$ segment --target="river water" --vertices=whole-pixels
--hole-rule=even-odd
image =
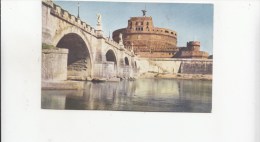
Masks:
[[[192,80],[161,79],[138,79],[134,81],[107,82],[96,83],[92,82],[85,82],[85,86],[83,90],[42,90],[41,105],[43,109],[59,109],[82,110],[108,110],[131,111],[142,111],[171,112],[211,112],[212,104],[212,81]]]

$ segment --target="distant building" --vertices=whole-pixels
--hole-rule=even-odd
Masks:
[[[189,41],[191,42],[187,42],[187,47],[179,47],[179,51],[174,55],[174,58],[200,58],[207,59],[209,55],[208,53],[204,51],[200,51],[200,42],[198,41]]]
[[[213,59],[213,55],[211,55],[207,58],[209,59]]]
[[[154,27],[152,17],[146,17],[146,11],[142,9],[143,15],[142,17],[131,17],[128,21],[128,26],[125,28],[119,29],[113,32],[113,40],[119,43],[119,36],[121,32],[123,35],[123,43],[125,47],[129,50],[133,50],[136,55],[141,57],[150,58],[208,58],[208,53],[200,50],[200,42],[196,41],[191,41],[187,43],[187,47],[177,47],[177,33],[176,31],[164,28]]]

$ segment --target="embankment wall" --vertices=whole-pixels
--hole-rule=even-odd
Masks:
[[[184,59],[164,58],[137,58],[137,69],[140,75],[141,74],[147,72],[169,73],[174,73],[193,74],[212,74],[213,70],[212,68],[213,66],[213,60],[211,59]]]

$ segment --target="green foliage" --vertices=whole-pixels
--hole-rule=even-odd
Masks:
[[[42,49],[52,49],[57,48],[55,46],[44,43],[42,43]]]

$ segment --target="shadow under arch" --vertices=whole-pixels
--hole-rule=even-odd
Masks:
[[[112,49],[110,49],[106,52],[105,57],[106,55],[106,61],[113,62],[114,62],[114,69],[117,70],[117,59],[115,53]]]
[[[125,65],[128,66],[129,66],[129,61],[127,57],[125,57],[124,61],[125,59]]]
[[[67,33],[69,34],[65,34],[58,42],[56,46],[56,47],[61,48],[65,48],[69,50],[67,63],[68,67],[68,76],[74,76],[82,78],[89,77],[91,76],[92,65],[90,52],[89,49],[84,41],[81,37],[81,36],[75,33]]]

